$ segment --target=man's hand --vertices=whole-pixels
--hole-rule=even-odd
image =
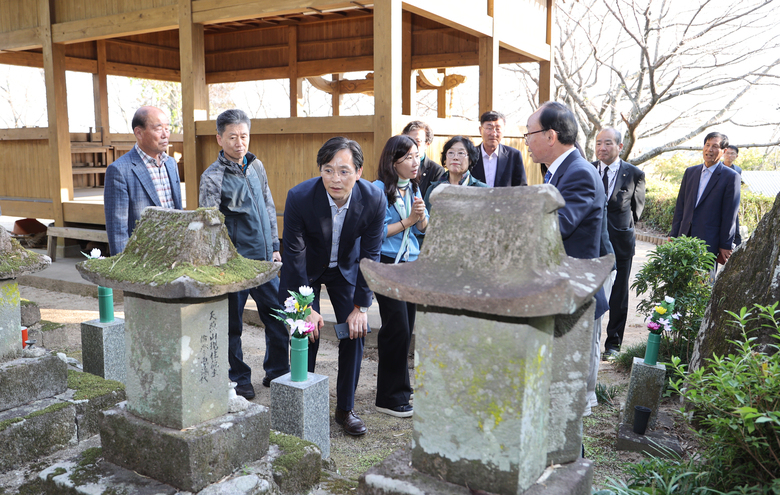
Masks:
[[[350,339],[365,337],[367,333],[368,324],[367,323],[367,313],[362,313],[356,306],[345,321],[349,324]]]
[[[720,264],[725,265],[726,262],[730,257],[733,251],[734,250],[720,248],[719,253],[716,259],[716,262]]]
[[[275,262],[281,262],[282,260],[281,255],[279,251],[274,251],[272,254],[272,261]]]
[[[315,324],[315,328],[312,333],[309,334],[309,338],[310,342],[314,342],[315,340],[319,338],[319,331],[324,325],[324,321],[322,317],[319,313],[312,309],[310,315],[306,319],[306,320]]]

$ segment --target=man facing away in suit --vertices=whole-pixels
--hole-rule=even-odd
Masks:
[[[104,193],[104,209],[111,256],[122,252],[143,210],[148,206],[181,209],[182,205],[180,182],[177,165],[174,159],[167,155],[170,132],[169,120],[163,111],[155,107],[145,106],[137,110],[132,120],[132,128],[137,141],[132,149],[109,165],[106,171]]]
[[[572,111],[563,104],[556,102],[546,102],[528,118],[527,131],[524,137],[532,158],[537,163],[549,164],[544,181],[556,187],[565,201],[565,205],[558,210],[560,230],[566,254],[574,258],[587,259],[599,258],[600,254],[605,195],[603,186],[595,168],[581,156],[575,146],[578,130],[576,119]],[[595,296],[596,307],[591,348],[582,352],[590,355],[590,370],[585,415],[589,415],[591,407],[598,404],[595,393],[596,380],[599,362],[598,341],[601,329],[600,319],[609,307],[601,287]]]
[[[472,176],[491,187],[527,186],[526,174],[521,154],[517,149],[501,144],[506,120],[505,116],[501,113],[496,111],[487,111],[480,118],[480,133],[483,141],[479,147],[479,157],[471,171]]]
[[[370,182],[362,179],[363,153],[358,143],[343,137],[333,137],[322,146],[317,155],[320,177],[307,180],[291,189],[288,193],[284,214],[283,250],[284,262],[282,267],[279,294],[281,304],[290,290],[297,291],[300,286],[308,285],[313,289],[315,296],[309,321],[316,323],[316,330],[310,335],[309,360],[309,372],[314,372],[319,342],[319,331],[324,322],[320,312],[320,296],[322,284],[326,286],[338,323],[348,323],[349,337],[339,341],[337,388],[336,421],[349,435],[362,435],[367,431],[364,422],[353,413],[355,392],[359,378],[365,337],[368,329],[367,310],[372,303],[373,295],[359,269],[360,260],[366,258],[379,261],[387,205],[385,194]]]
[[[605,341],[605,356],[609,357],[619,352],[624,334],[628,311],[630,273],[635,252],[635,225],[641,216],[645,201],[645,173],[638,168],[620,159],[619,155],[623,148],[621,133],[613,128],[605,128],[596,137],[596,153],[599,160],[594,163],[602,179],[607,198],[607,227],[609,236],[616,258],[617,271],[609,299],[609,322],[606,329],[607,337]]]
[[[705,137],[703,151],[704,163],[686,169],[680,186],[675,209],[670,237],[677,237],[681,235],[696,237],[705,241],[710,252],[716,255],[716,263],[710,275],[713,282],[718,264],[725,264],[732,252],[735,233],[735,226],[740,196],[741,177],[733,170],[727,167],[720,161],[728,144],[728,137],[718,132],[711,132]]]

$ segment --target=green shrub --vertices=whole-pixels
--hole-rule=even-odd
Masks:
[[[679,190],[679,183],[648,179],[646,185],[645,205],[641,219],[646,225],[658,231],[663,232],[668,234],[671,230],[676,200]]]
[[[742,330],[743,341],[733,342],[738,348],[736,353],[724,357],[718,356],[708,359],[707,364],[688,374],[678,358],[672,360],[678,379],[671,382],[671,387],[683,396],[694,414],[693,420],[698,427],[694,430],[703,449],[702,456],[708,467],[708,486],[723,490],[742,485],[768,486],[780,477],[780,355],[775,344],[770,354],[760,352],[754,338],[747,335],[745,327],[749,321],[763,321],[763,326],[774,329],[773,337],[780,340],[780,311],[777,303],[767,307],[755,304],[759,314],[755,318],[743,307],[739,315],[729,312]],[[775,481],[774,486],[780,493],[780,481]],[[687,413],[684,406],[680,412]]]
[[[775,199],[767,196],[752,193],[743,187],[741,194],[739,212],[739,218],[740,224],[747,227],[748,232],[752,233],[755,229],[763,216],[770,211],[774,203]]]
[[[642,315],[651,316],[654,307],[668,296],[675,299],[675,307],[679,315],[672,332],[664,331],[663,338],[668,340],[667,345],[662,345],[658,360],[667,362],[672,355],[681,356],[686,364],[689,361],[693,342],[699,329],[704,312],[711,296],[711,287],[709,283],[709,272],[715,263],[715,256],[707,250],[706,244],[702,239],[682,236],[659,246],[649,255],[648,261],[636,275],[632,288],[636,290],[638,296],[649,294],[637,304],[637,309]]]

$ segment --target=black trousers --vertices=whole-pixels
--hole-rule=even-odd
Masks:
[[[632,258],[616,260],[617,269],[616,278],[613,285],[609,303],[609,321],[606,329],[605,350],[613,349],[619,350],[621,346],[624,334],[627,319],[629,295],[629,286],[632,263]]]
[[[411,389],[408,366],[408,355],[416,314],[416,304],[397,300],[375,293],[379,308],[382,324],[377,337],[378,341],[378,356],[377,389],[375,406],[388,408],[409,404]],[[386,263],[393,263],[393,259],[382,255],[381,262]]]

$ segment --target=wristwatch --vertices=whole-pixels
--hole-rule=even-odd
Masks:
[[[360,306],[358,308],[361,313],[365,313],[367,312],[369,308],[368,307],[364,307]]]

